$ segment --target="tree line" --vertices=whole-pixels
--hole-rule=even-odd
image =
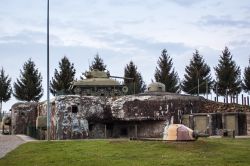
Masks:
[[[211,69],[203,57],[196,49],[189,64],[185,68],[184,80],[180,81],[179,77],[173,66],[173,62],[166,49],[163,49],[158,59],[156,69],[155,67],[154,81],[163,83],[166,87],[166,92],[180,93],[182,91],[188,94],[195,95],[212,93],[210,92],[213,91],[220,96],[236,96],[243,90],[246,92],[250,91],[250,61],[249,66],[244,69],[243,78],[241,81],[241,72],[240,68],[233,59],[233,56],[227,47],[225,47],[220,56],[218,64],[214,69],[216,79],[211,78]],[[30,59],[24,63],[22,70],[20,70],[20,76],[14,83],[12,91],[11,83],[11,79],[5,72],[3,67],[0,72],[0,110],[1,112],[2,102],[7,102],[11,97],[11,93],[17,100],[26,101],[39,101],[43,95],[42,80],[41,74],[33,61]],[[55,69],[54,74],[50,82],[50,91],[54,96],[60,93],[67,94],[71,93],[69,89],[72,81],[76,80],[75,76],[76,72],[73,62],[72,64],[66,56],[64,56],[59,63],[59,69]],[[134,62],[130,61],[124,68],[124,77],[134,78],[132,79],[124,79],[123,83],[127,86],[129,90],[127,94],[137,94],[145,91],[146,86],[142,76]],[[97,69],[109,73],[103,59],[97,54],[89,67],[89,70]]]

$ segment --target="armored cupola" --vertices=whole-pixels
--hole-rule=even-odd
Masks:
[[[154,82],[150,84],[149,84],[147,88],[147,91],[152,92],[165,92],[165,85],[162,83],[158,82]]]

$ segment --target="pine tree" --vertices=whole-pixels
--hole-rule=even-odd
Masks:
[[[242,87],[243,88],[245,92],[249,92],[250,90],[250,59],[249,61],[249,66],[245,68],[244,72],[244,76],[243,80]]]
[[[168,92],[175,92],[173,93],[179,92],[178,77],[177,71],[176,73],[174,69],[172,69],[173,65],[172,60],[168,54],[166,49],[165,48],[162,52],[161,57],[160,56],[158,62],[158,67],[156,67],[155,74],[155,80],[164,84],[165,86],[165,90]]]
[[[202,55],[200,55],[198,50],[196,50],[194,54],[193,52],[193,57],[190,62],[189,66],[186,66],[185,70],[184,79],[182,83],[182,90],[187,93],[190,94],[195,94],[199,95],[200,94],[210,93],[211,88],[213,83],[210,72],[210,68],[205,62]]]
[[[104,63],[102,57],[101,59],[97,53],[96,56],[95,55],[94,60],[89,68],[90,70],[97,69],[101,71],[105,71],[106,69],[106,65]]]
[[[70,92],[69,88],[71,84],[72,81],[74,81],[74,78],[76,71],[74,67],[74,64],[70,62],[66,56],[64,56],[59,63],[59,73],[57,69],[55,69],[54,75],[54,79],[52,76],[52,80],[50,83],[50,87],[51,85],[50,91],[54,96],[57,94],[61,93],[66,94],[70,94]]]
[[[215,70],[217,89],[218,95],[225,96],[225,94],[227,98],[227,95],[236,95],[240,93],[241,91],[241,77],[240,79],[241,72],[240,67],[236,65],[235,61],[232,60],[232,56],[231,53],[227,47],[224,47],[226,48],[222,51],[222,55],[220,56],[219,65],[214,68]]]
[[[14,95],[16,99],[24,101],[39,101],[43,94],[42,81],[42,77],[40,72],[37,71],[39,70],[35,68],[35,64],[30,58],[28,61],[24,63],[23,67],[23,71],[21,70],[20,69],[21,76],[20,74],[20,79],[16,79],[18,80],[14,83],[14,91],[13,95]]]
[[[0,72],[0,114],[1,116],[2,108],[2,104],[3,102],[7,102],[11,97],[12,90],[11,85],[11,80],[8,75],[5,75],[5,72],[3,68],[2,68]]]
[[[125,78],[124,83],[128,88],[128,95],[133,94],[141,93],[145,91],[146,87],[146,86],[141,75],[137,70],[137,67],[131,60],[130,63],[126,65],[125,69],[124,70],[124,77],[127,78],[133,78],[132,80],[130,79],[126,79]]]

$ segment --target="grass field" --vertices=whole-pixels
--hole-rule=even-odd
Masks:
[[[145,141],[147,142],[139,141],[117,140],[94,140],[72,141],[52,141],[48,142],[46,141],[32,142],[24,144],[19,147],[0,160],[0,166],[11,166],[15,165],[28,166],[36,166],[59,165],[57,166],[70,165],[77,166],[83,165],[96,166],[100,165],[113,166],[111,165],[138,166],[144,165],[147,166],[163,165],[178,166],[214,166],[218,165],[227,166],[250,166],[250,139],[199,139],[198,141],[192,142],[171,142],[167,143],[165,142]]]

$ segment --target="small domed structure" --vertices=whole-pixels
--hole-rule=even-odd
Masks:
[[[165,85],[162,83],[158,82],[154,82],[150,84],[149,84],[147,88],[147,91],[150,92],[165,92]]]
[[[170,125],[165,127],[163,135],[163,140],[172,141],[191,141],[196,140],[198,136],[193,130],[182,124],[172,124]]]

